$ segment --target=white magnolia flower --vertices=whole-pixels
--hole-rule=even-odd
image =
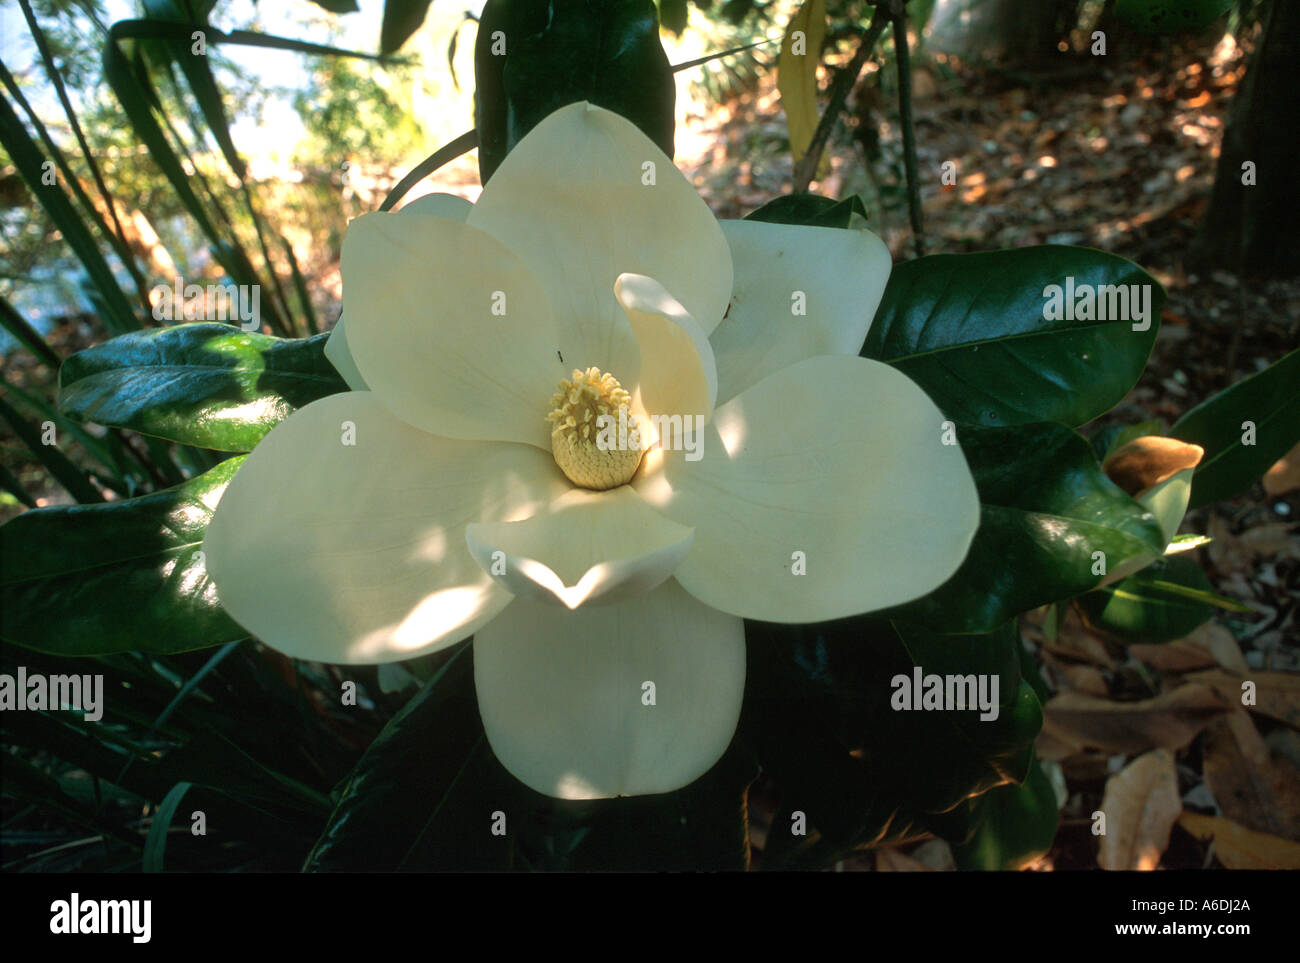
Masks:
[[[344,316],[327,353],[355,390],[313,402],[276,427],[251,454],[223,496],[204,543],[207,565],[228,613],[267,644],[294,657],[337,663],[386,663],[428,653],[472,636],[478,702],[490,745],[505,767],[534,790],[564,798],[592,798],[671,791],[701,776],[726,749],[738,720],[745,680],[744,618],[804,623],[854,615],[914,599],[943,583],[962,562],[980,516],[975,488],[959,447],[942,444],[942,414],[911,380],[891,367],[856,357],[886,283],[891,263],[884,243],[868,232],[717,220],[668,158],[629,121],[581,102],[556,111],[514,147],[474,205],[443,194],[352,221],[343,246]],[[701,416],[706,427],[696,450],[666,450],[671,437],[642,454],[600,449],[582,427],[622,408],[654,440],[653,414]]]

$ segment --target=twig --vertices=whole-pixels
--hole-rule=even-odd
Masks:
[[[819,121],[807,151],[795,166],[793,181],[793,193],[806,192],[815,173],[835,122],[843,109],[848,96],[882,32],[890,19],[884,2],[876,6],[872,21],[863,32],[857,49],[851,61],[840,72],[833,83],[829,102]]]
[[[904,166],[907,185],[908,206],[916,256],[924,256],[925,250],[923,231],[916,142],[912,109],[912,82],[905,5],[904,0],[891,0],[891,8],[898,80],[899,113],[904,149]]]

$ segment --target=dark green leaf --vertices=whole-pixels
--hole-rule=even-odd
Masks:
[[[249,452],[274,426],[298,408],[325,396],[349,389],[323,355],[327,334],[299,340],[284,340],[216,323],[196,323],[140,332],[121,337],[70,356],[60,370],[59,409],[81,420],[135,430],[145,434],[216,450]]]
[[[659,39],[656,12],[651,0],[555,0],[547,5],[520,0],[489,0],[482,13],[475,48],[476,87],[475,98],[481,181],[485,184],[511,148],[547,115],[568,104],[584,100],[613,111],[632,121],[670,157],[673,153],[675,87],[672,72]]]
[[[380,50],[385,55],[395,52],[422,26],[432,0],[385,0],[381,31]]]
[[[1140,571],[1117,582],[1081,596],[1076,602],[1090,625],[1117,642],[1159,644],[1182,638],[1213,616],[1216,607],[1169,589],[1167,585],[1179,586],[1203,592],[1212,592],[1212,586],[1199,565],[1184,556],[1172,556],[1161,559]]]
[[[128,500],[96,505],[48,508],[25,512],[0,528],[0,639],[54,654],[83,655],[125,651],[177,652],[221,644],[248,636],[220,607],[200,553],[203,536],[217,501],[242,461],[239,456],[178,487]]]
[[[1050,780],[1035,759],[1023,784],[1002,786],[990,791],[974,803],[977,814],[978,827],[968,842],[953,847],[954,858],[959,869],[996,871],[1022,869],[1050,850],[1059,821],[1057,802]]]
[[[178,807],[184,796],[191,787],[191,783],[181,780],[166,795],[155,811],[145,843],[143,858],[143,872],[154,873],[163,872],[165,850],[168,832]]]
[[[947,583],[926,597],[895,610],[896,616],[952,632],[984,632],[1016,615],[1045,604],[1075,597],[1092,588],[1124,561],[1139,556],[1159,557],[1166,547],[1158,524],[1152,515],[1105,477],[1086,440],[1063,425],[1044,423],[1005,428],[959,427],[957,434],[973,474],[982,504],[980,525],[964,563]],[[1104,553],[1105,571],[1100,570],[1094,552]]]
[[[861,354],[895,365],[919,384],[951,420],[992,427],[1053,420],[1077,427],[1108,410],[1124,397],[1140,376],[1155,339],[1165,292],[1154,279],[1126,259],[1084,247],[1042,246],[995,252],[924,257],[895,266]],[[1111,302],[1110,292],[1097,294],[1091,319],[1047,320],[1048,287],[1059,286],[1063,311],[1080,303],[1082,292],[1114,285],[1127,296],[1145,286],[1150,298],[1146,330],[1134,330],[1133,310]],[[1095,319],[1103,311],[1110,320]]]
[[[1300,350],[1295,350],[1261,372],[1246,378],[1183,415],[1170,430],[1170,436],[1204,447],[1205,454],[1194,473],[1189,509],[1231,497],[1248,488],[1294,445],[1300,441]]]
[[[1234,0],[1118,0],[1115,6],[1115,14],[1122,21],[1137,28],[1141,32],[1152,34],[1163,34],[1204,29],[1232,7]]]
[[[859,196],[855,195],[840,201],[812,194],[791,194],[777,197],[748,214],[744,219],[787,224],[842,228],[850,228],[855,213],[865,220],[866,212]]]
[[[658,4],[660,24],[664,27],[680,37],[687,25],[689,16],[688,0],[659,0]]]
[[[72,496],[82,503],[95,503],[103,501],[103,497],[91,483],[85,472],[69,459],[56,444],[46,444],[46,429],[30,423],[4,399],[0,397],[0,421],[6,422],[31,453]]]
[[[816,853],[835,859],[852,849],[908,834],[915,815],[947,811],[971,795],[1025,776],[1041,718],[1038,700],[1020,676],[1017,632],[1011,623],[985,636],[945,636],[876,619],[852,618],[807,627],[747,623],[749,677],[742,731],[755,748],[760,765],[781,787],[784,816],[772,825],[763,868],[802,865]],[[996,718],[981,719],[981,710],[894,709],[894,698],[905,678],[910,685],[917,667],[927,676],[974,675],[997,681]],[[801,811],[827,846],[808,847],[793,838],[791,818]]]

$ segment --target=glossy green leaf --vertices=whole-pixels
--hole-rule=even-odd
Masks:
[[[0,527],[0,640],[45,652],[68,655],[88,655],[123,651],[178,652],[222,644],[248,635],[221,610],[200,552],[204,532],[220,495],[243,459],[237,456],[178,487],[124,501],[95,505],[55,507],[28,511]]]
[[[748,214],[744,219],[786,224],[842,228],[854,227],[853,218],[856,213],[864,222],[867,214],[859,196],[855,195],[840,201],[817,195],[804,193],[785,195],[775,198]]]
[[[965,561],[952,578],[928,596],[894,610],[895,616],[951,632],[986,632],[1018,614],[1048,603],[1075,597],[1099,585],[1106,572],[1116,571],[1122,562],[1140,556],[1161,557],[1165,542],[1155,517],[1105,477],[1087,441],[1064,425],[1045,423],[1003,428],[959,427],[956,433],[974,477],[982,504],[980,524]],[[1105,569],[1101,570],[1095,552],[1104,553]]]
[[[1009,624],[986,636],[943,636],[914,627],[876,619],[854,618],[804,627],[748,623],[749,677],[742,730],[765,773],[777,782],[786,814],[805,813],[808,828],[828,844],[819,851],[836,858],[850,850],[907,834],[917,814],[945,812],[969,796],[1026,776],[1033,741],[1041,724],[1041,708],[1029,684],[1021,679],[1016,628]],[[895,698],[919,667],[923,676],[974,675],[997,680],[996,715],[975,709],[895,709]],[[814,852],[794,837],[792,821],[778,817],[770,833],[763,868],[805,865]]]
[[[1159,644],[1183,638],[1213,616],[1216,607],[1176,590],[1181,587],[1212,594],[1212,585],[1198,564],[1182,555],[1164,558],[1117,582],[1081,596],[1076,603],[1090,625],[1117,642]]]
[[[149,873],[163,872],[167,836],[179,805],[192,784],[181,780],[170,790],[156,809],[146,838],[142,864],[143,871]]]
[[[1247,489],[1300,440],[1300,352],[1298,348],[1266,369],[1239,382],[1184,414],[1170,430],[1170,436],[1204,447],[1205,453],[1194,473],[1189,509],[1231,497]]]
[[[1050,850],[1059,822],[1059,815],[1055,793],[1049,779],[1036,759],[1023,783],[995,788],[973,803],[978,825],[968,842],[952,847],[957,868],[965,870],[1019,870],[1032,863]]]
[[[633,122],[670,157],[673,153],[675,87],[671,69],[659,39],[656,9],[650,0],[608,0],[596,5],[583,0],[558,0],[542,5],[528,0],[488,0],[480,19],[475,52],[476,87],[475,104],[481,181],[486,184],[498,165],[518,141],[551,112],[573,102],[586,101],[616,112]]]
[[[1152,34],[1163,34],[1199,30],[1207,27],[1231,8],[1235,0],[1118,0],[1115,6],[1115,14],[1120,21],[1137,28],[1141,32]]]
[[[81,420],[131,429],[145,434],[216,450],[247,452],[294,410],[327,395],[349,390],[324,355],[327,334],[299,340],[284,340],[216,323],[195,323],[150,330],[120,337],[70,356],[60,370],[59,408]]]
[[[396,52],[423,24],[432,0],[385,0],[381,30],[380,51],[386,55]]]
[[[1042,246],[993,252],[924,257],[895,266],[861,354],[893,364],[919,384],[952,421],[1002,427],[1046,420],[1079,426],[1112,408],[1137,383],[1154,343],[1165,293],[1156,281],[1131,262],[1117,256],[1082,247]],[[1131,294],[1145,289],[1149,297],[1147,321],[1124,320],[1134,313],[1119,302],[1119,290]],[[1049,321],[1047,309],[1059,300],[1063,318]],[[1093,309],[1086,309],[1086,290],[1094,293]],[[1101,286],[1124,286],[1101,292]]]

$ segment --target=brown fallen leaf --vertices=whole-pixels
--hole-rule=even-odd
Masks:
[[[1300,771],[1286,759],[1273,755],[1245,710],[1236,709],[1225,718],[1216,721],[1206,728],[1203,755],[1203,775],[1224,815],[1248,828],[1300,842]]]
[[[1052,679],[1059,681],[1065,689],[1103,697],[1109,696],[1109,687],[1102,671],[1091,665],[1081,665],[1065,661],[1055,656],[1049,651],[1044,651],[1044,663],[1049,668]]]
[[[1171,831],[1182,810],[1172,752],[1158,748],[1134,760],[1107,781],[1100,809],[1105,814],[1105,834],[1101,836],[1097,859],[1101,868],[1109,870],[1155,870],[1168,844]]]
[[[931,867],[895,849],[890,848],[878,849],[875,854],[876,860],[875,867],[877,872],[934,872]]]
[[[1078,662],[1085,662],[1105,668],[1113,668],[1118,664],[1102,641],[1086,629],[1077,613],[1071,609],[1063,620],[1054,639],[1049,640],[1042,636],[1041,643],[1044,649],[1056,656]]]
[[[1188,682],[1211,686],[1225,701],[1237,706],[1243,705],[1243,682],[1250,681],[1255,682],[1255,704],[1243,706],[1248,710],[1281,722],[1300,730],[1300,674],[1268,671],[1254,671],[1247,668],[1236,674],[1217,669],[1193,673],[1185,678]]]
[[[1179,673],[1208,668],[1217,664],[1214,655],[1205,648],[1185,639],[1163,644],[1131,644],[1128,648],[1129,653],[1148,665],[1162,672]]]
[[[1208,685],[1187,684],[1147,700],[1121,702],[1070,692],[1054,696],[1044,707],[1043,732],[1060,742],[1080,747],[1096,747],[1119,753],[1134,754],[1158,747],[1176,749],[1186,746],[1208,723],[1227,709],[1227,705]]]
[[[1161,482],[1186,469],[1196,467],[1205,452],[1201,446],[1162,436],[1144,436],[1133,440],[1114,451],[1101,465],[1107,477],[1130,495],[1135,495]]]
[[[1177,824],[1199,840],[1214,840],[1214,854],[1227,869],[1300,869],[1300,844],[1249,829],[1228,819],[1184,811]]]
[[[1263,476],[1262,483],[1267,494],[1272,498],[1300,487],[1300,442],[1279,459]]]
[[[1182,640],[1207,650],[1223,668],[1233,672],[1246,673],[1249,669],[1236,638],[1225,626],[1211,621],[1203,624]]]

